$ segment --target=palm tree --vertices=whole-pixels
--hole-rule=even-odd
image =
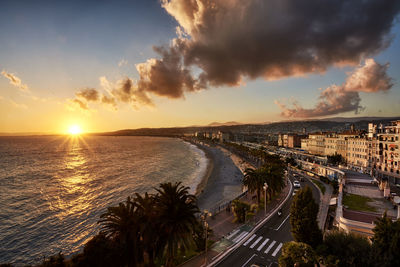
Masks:
[[[259,203],[260,199],[260,191],[264,183],[264,182],[261,171],[262,170],[258,169],[246,168],[245,171],[244,180],[243,178],[243,183],[248,189],[250,193],[256,192],[257,194],[257,200]]]
[[[285,185],[284,177],[284,173],[285,167],[284,165],[279,163],[280,162],[269,162],[267,161],[262,168],[263,175],[265,179],[268,184],[268,190],[269,196],[270,198],[273,194],[281,192]]]
[[[98,223],[101,224],[101,231],[106,237],[111,239],[119,244],[123,251],[122,252],[125,259],[128,263],[128,266],[135,266],[137,263],[142,261],[142,257],[143,255],[141,246],[139,242],[140,241],[139,232],[139,225],[137,220],[135,203],[131,201],[129,196],[125,202],[121,202],[118,206],[107,208],[107,212],[101,215]]]
[[[165,183],[160,184],[160,188],[156,189],[158,193],[155,198],[159,221],[159,229],[160,241],[164,244],[166,256],[166,266],[172,266],[175,258],[179,249],[185,250],[194,244],[193,237],[197,221],[195,214],[199,212],[199,211],[196,201],[196,197],[188,192],[189,187],[184,187],[180,182],[174,183],[176,184]]]
[[[156,200],[154,195],[150,195],[146,192],[143,198],[140,194],[136,193],[134,200],[137,206],[136,215],[137,216],[140,229],[141,238],[143,249],[146,253],[148,257],[148,265],[153,267],[155,258],[159,255],[161,251],[160,236],[158,232],[159,222],[156,204]]]

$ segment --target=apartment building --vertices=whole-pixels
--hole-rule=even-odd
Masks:
[[[301,149],[307,151],[308,151],[308,141],[309,139],[307,138],[303,138],[305,139],[301,139]]]
[[[363,136],[358,136],[356,137],[351,137],[347,138],[347,150],[346,159],[347,165],[357,168],[364,172],[370,170],[370,164],[368,154],[368,148],[369,142],[367,138]]]
[[[315,133],[309,134],[308,138],[301,139],[301,148],[307,151],[311,154],[318,155],[332,155],[336,153],[341,155],[346,161],[349,166],[356,168],[364,172],[369,172],[380,180],[387,180],[392,184],[396,184],[400,186],[400,120],[392,122],[390,126],[375,125],[370,123],[368,127],[368,133],[356,131],[353,125],[350,130],[338,134],[332,133]]]
[[[336,154],[338,149],[337,147],[337,143],[338,139],[336,135],[331,137],[326,137],[325,140],[325,150],[324,155],[332,155]]]
[[[319,155],[330,156],[328,155],[340,154],[351,167],[357,168],[363,171],[368,171],[370,166],[368,155],[368,148],[369,142],[364,136],[363,132],[354,130],[354,125],[352,125],[350,130],[339,133],[325,132],[327,133],[317,133],[309,134],[308,139],[301,139],[301,148],[312,154]],[[362,140],[359,138],[363,135]]]
[[[301,147],[301,142],[302,138],[306,138],[306,135],[290,134],[279,134],[278,141],[278,146],[293,148],[297,147]]]
[[[321,132],[319,133],[315,133],[309,134],[307,144],[307,151],[312,154],[319,155],[326,155],[325,152],[325,138],[331,137],[332,133],[325,133]]]
[[[388,180],[392,184],[396,184],[400,185],[400,124],[400,120],[394,121],[388,126],[375,128],[376,132],[376,139],[375,156],[376,160],[375,165],[375,174],[379,180]]]

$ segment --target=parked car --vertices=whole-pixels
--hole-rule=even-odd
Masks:
[[[300,188],[301,186],[299,181],[295,180],[293,183],[293,186],[296,188]]]

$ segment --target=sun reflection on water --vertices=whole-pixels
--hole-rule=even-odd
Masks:
[[[63,161],[63,168],[58,178],[59,190],[58,198],[54,207],[55,208],[60,211],[57,216],[61,220],[62,220],[71,215],[79,217],[87,211],[92,206],[91,202],[96,197],[92,194],[89,186],[92,181],[89,170],[87,168],[88,154],[90,151],[82,138],[68,138],[65,144],[65,150],[66,152]]]

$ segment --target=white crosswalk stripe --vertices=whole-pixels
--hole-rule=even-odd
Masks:
[[[254,235],[249,239],[242,245],[247,246],[247,244],[253,240],[256,236],[256,234],[252,234]]]
[[[242,240],[247,236],[248,232],[244,232],[244,235],[238,239],[236,243],[238,243]]]
[[[241,233],[234,239],[233,238],[233,242],[236,243],[240,242],[240,241],[249,233],[245,231]]]
[[[281,243],[280,243],[272,254],[273,257],[275,257],[281,248],[283,244]]]
[[[263,237],[261,235],[250,247],[250,248],[254,248],[257,244]]]
[[[266,254],[271,250],[274,245],[275,245],[276,241],[273,241],[268,247],[265,251],[264,253]]]
[[[240,230],[241,229],[237,229],[231,233],[227,238],[228,239],[230,239],[237,234]]]
[[[269,240],[269,238],[267,238],[257,249],[257,251],[260,251],[266,244]]]
[[[265,238],[265,240],[263,240],[264,236],[258,236],[258,238],[256,234],[254,234],[242,245],[244,246],[248,246],[250,250],[251,249],[256,249],[257,251],[261,251],[262,249],[266,247],[266,246],[270,240],[269,238]],[[271,242],[268,246],[264,252],[265,254],[272,253],[271,256],[274,257],[278,254],[281,249],[283,245],[283,243],[278,242],[280,241],[271,240]],[[248,233],[248,232],[244,231],[239,234],[233,241],[233,242],[238,243],[245,238]],[[277,245],[276,247],[274,246]]]

